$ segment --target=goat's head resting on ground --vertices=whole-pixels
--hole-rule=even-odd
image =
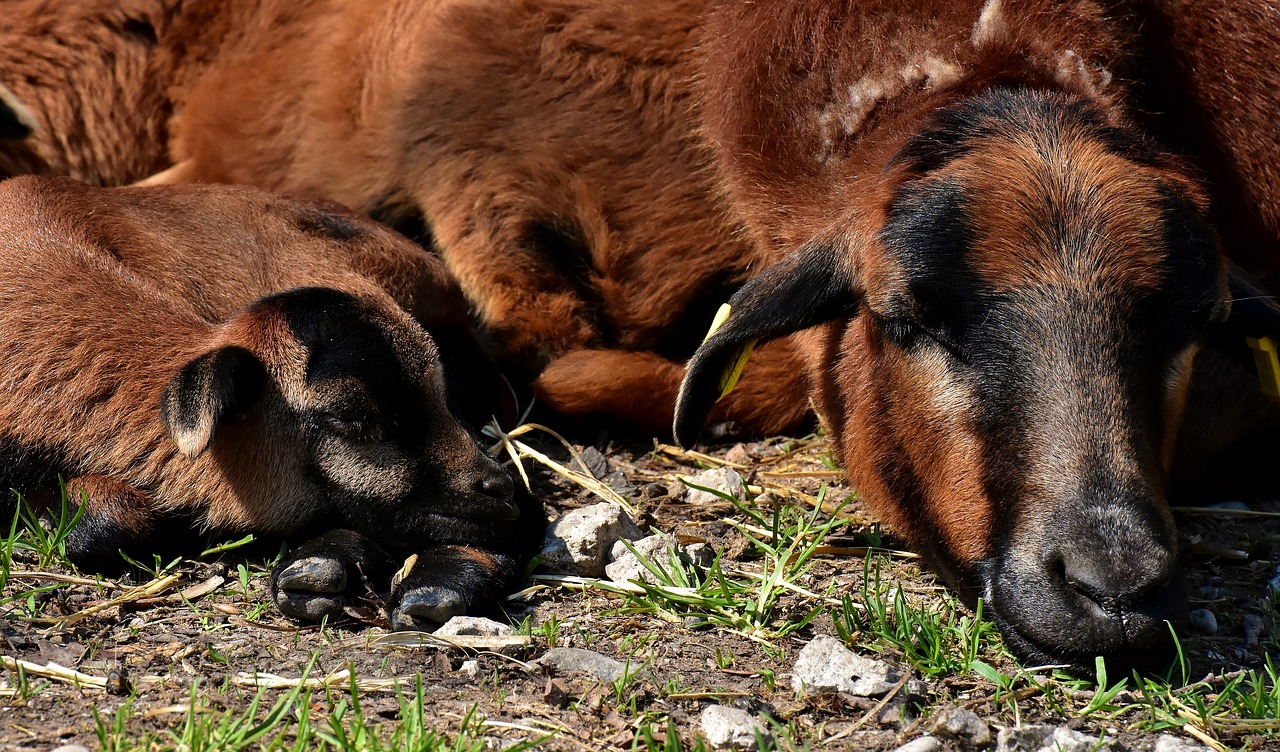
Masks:
[[[748,343],[818,326],[809,335],[818,356],[813,385],[836,452],[858,492],[968,598],[981,597],[1015,650],[1028,660],[1090,666],[1096,653],[1127,661],[1165,654],[1169,635],[1165,620],[1177,622],[1187,610],[1166,486],[1195,353],[1209,327],[1227,321],[1230,304],[1227,266],[1204,216],[1204,197],[1174,159],[1072,97],[998,88],[945,107],[896,154],[881,174],[882,195],[854,206],[831,229],[760,274],[731,298],[732,314],[691,359],[676,412],[675,436],[689,445],[720,392],[722,375]]]
[[[396,306],[327,288],[302,288],[266,297],[219,327],[219,342],[181,368],[166,389],[161,407],[168,432],[183,453],[193,458],[207,451],[225,465],[243,464],[246,451],[257,455],[256,466],[283,445],[301,447],[292,457],[278,457],[266,463],[297,480],[296,498],[303,500],[287,509],[288,520],[276,521],[287,533],[341,527],[359,531],[387,546],[411,549],[433,542],[474,544],[499,535],[501,526],[518,516],[510,475],[481,451],[472,437],[448,411],[438,353],[430,337]]]

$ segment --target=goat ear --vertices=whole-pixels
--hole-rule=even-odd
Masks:
[[[36,123],[31,113],[11,91],[0,83],[0,140],[21,140],[31,135],[36,129]]]
[[[161,409],[163,420],[170,435],[184,455],[194,458],[207,449],[220,425],[226,420],[242,416],[260,398],[266,379],[266,372],[261,362],[248,350],[235,346],[224,346],[205,353],[188,362],[170,382],[163,393]]]
[[[707,337],[688,363],[676,402],[673,432],[677,443],[687,447],[694,443],[715,403],[731,391],[754,345],[835,319],[855,315],[861,302],[861,285],[853,268],[851,255],[828,243],[815,243],[794,252],[750,281],[735,293],[717,316]]]
[[[1234,264],[1229,264],[1229,288],[1232,301],[1229,317],[1211,333],[1210,343],[1245,366],[1256,370],[1261,390],[1272,399],[1280,401],[1280,305],[1275,297],[1262,290],[1247,274]]]

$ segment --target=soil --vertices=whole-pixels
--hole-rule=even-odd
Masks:
[[[125,736],[165,735],[186,721],[192,701],[216,711],[247,707],[256,693],[254,675],[330,677],[330,690],[315,689],[309,701],[316,719],[347,699],[350,681],[333,672],[351,669],[361,684],[360,707],[371,723],[392,723],[401,707],[393,689],[369,683],[399,677],[410,693],[420,676],[428,715],[439,729],[454,734],[471,718],[470,732],[494,747],[539,738],[546,749],[628,749],[663,740],[670,722],[687,749],[699,738],[699,711],[712,701],[767,713],[781,724],[779,747],[889,751],[927,731],[929,714],[949,702],[975,710],[993,727],[1043,721],[1117,739],[1134,749],[1153,750],[1157,734],[1128,731],[1138,714],[1100,722],[1077,716],[1093,693],[1046,695],[1024,689],[1013,696],[969,671],[924,681],[923,690],[881,712],[876,700],[846,696],[799,698],[790,687],[790,668],[800,648],[815,634],[835,633],[833,618],[824,614],[795,635],[762,643],[722,629],[691,626],[637,610],[615,594],[539,585],[508,602],[509,621],[534,625],[528,646],[504,652],[437,647],[402,649],[376,643],[387,630],[353,617],[320,627],[298,625],[265,606],[266,563],[228,553],[214,560],[187,561],[176,570],[180,577],[149,599],[107,608],[62,627],[27,619],[33,613],[47,620],[77,613],[154,579],[144,574],[100,585],[70,584],[1,609],[0,654],[44,667],[52,662],[107,681],[106,688],[83,687],[61,680],[27,676],[25,691],[16,670],[0,671],[0,749],[46,750],[72,743],[98,748],[98,725],[109,726],[128,700]],[[1265,598],[1280,550],[1280,524],[1274,519],[1185,513],[1179,516],[1194,608],[1210,608],[1219,622],[1216,636],[1192,638],[1185,644],[1195,677],[1259,666],[1276,645],[1274,601]],[[674,477],[715,463],[662,446],[616,445],[604,440],[598,444],[610,466],[594,470],[625,486],[640,506],[642,523],[713,545],[751,565],[744,547],[722,520],[737,511],[728,502],[693,508],[681,500]],[[834,485],[827,498],[848,496],[820,439],[724,445],[707,454],[747,466],[747,479],[802,502],[825,483]],[[646,674],[622,690],[573,677],[551,677],[529,664],[552,644],[584,648],[646,665]],[[860,555],[821,555],[803,585],[819,591],[834,582],[834,596],[856,591],[864,572]],[[553,514],[599,501],[589,490],[525,461]],[[894,560],[892,577],[912,597],[938,598],[939,585],[914,560]],[[41,585],[33,555],[16,551],[4,600]],[[855,498],[835,541],[863,541],[876,530]],[[1271,738],[1220,732],[1225,746],[1280,750]],[[801,619],[814,605],[800,596],[783,602],[778,618]],[[1246,640],[1241,624],[1248,613],[1262,616],[1263,633]],[[566,465],[570,459],[555,441],[537,446]],[[243,593],[239,565],[253,575]],[[887,649],[878,657],[897,663],[902,656]],[[1255,510],[1278,510],[1275,504],[1249,502]],[[997,662],[996,668],[1012,675],[1015,665]],[[267,706],[287,690],[269,690]],[[76,575],[53,565],[45,573]],[[763,478],[770,468],[788,473]]]

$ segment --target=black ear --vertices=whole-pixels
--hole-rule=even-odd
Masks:
[[[248,350],[235,346],[224,346],[203,354],[188,362],[169,383],[162,397],[162,416],[169,433],[184,455],[194,457],[206,450],[220,425],[225,420],[242,416],[259,399],[266,381],[266,372],[261,362]]]
[[[827,243],[817,243],[797,250],[747,283],[733,295],[718,317],[706,339],[688,363],[676,404],[673,432],[677,443],[688,448],[695,442],[714,404],[732,389],[751,349],[756,343],[770,340],[835,319],[855,315],[861,303],[861,285],[852,262],[852,254]]]
[[[9,89],[0,84],[0,140],[21,140],[31,135],[37,126],[30,112]]]

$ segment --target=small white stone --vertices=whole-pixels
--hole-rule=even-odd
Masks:
[[[1158,739],[1153,752],[1213,752],[1209,747],[1170,735],[1166,734],[1162,734]]]
[[[894,752],[941,752],[943,745],[937,737],[926,735],[920,737],[897,748]]]
[[[757,735],[767,740],[772,737],[766,726],[755,717],[746,711],[721,705],[710,705],[703,709],[701,716],[702,731],[708,743],[715,749],[734,749],[753,750],[758,749]]]
[[[858,655],[850,650],[838,639],[827,635],[822,635],[815,638],[800,651],[793,669],[792,686],[795,691],[807,694],[816,694],[832,692],[844,692],[857,696],[867,697],[884,695],[896,685],[901,676],[899,671],[887,663]]]
[[[687,502],[692,505],[711,504],[723,501],[721,497],[711,493],[690,487],[696,486],[713,489],[734,498],[741,499],[743,495],[743,487],[742,476],[733,468],[725,466],[706,470],[689,477],[681,479],[686,488],[685,497]]]
[[[478,660],[472,659],[464,660],[459,670],[469,679],[474,680],[480,675],[480,668]]]
[[[481,617],[457,616],[451,618],[433,633],[440,636],[484,636],[488,637],[512,635],[514,631],[512,626]]]
[[[543,568],[548,572],[589,577],[600,577],[604,572],[607,554],[616,542],[622,539],[636,540],[643,537],[642,531],[628,512],[619,505],[603,502],[568,512],[553,522],[548,528],[541,552]]]

